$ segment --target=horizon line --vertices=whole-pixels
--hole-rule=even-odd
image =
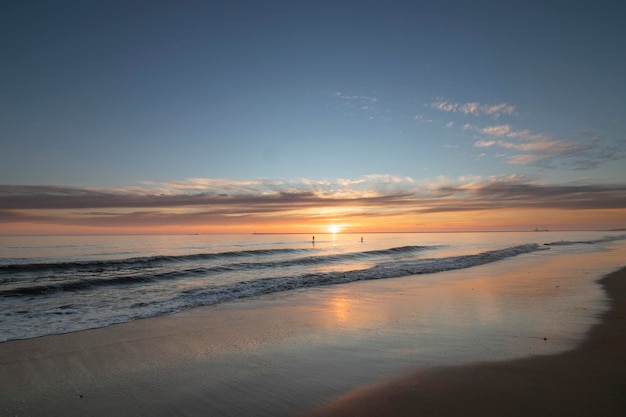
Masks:
[[[56,234],[52,233],[46,234],[0,234],[0,237],[65,237],[88,236],[197,236],[220,235],[323,235],[329,235],[388,234],[420,234],[435,233],[439,234],[448,233],[517,233],[576,232],[613,232],[626,231],[626,228],[613,228],[609,229],[544,229],[504,230],[455,230],[433,231],[388,231],[336,232],[251,232],[216,232],[194,233],[92,233]]]

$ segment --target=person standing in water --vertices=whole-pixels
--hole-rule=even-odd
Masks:
[[[312,243],[314,246],[315,242],[315,236],[313,236],[312,239]]]

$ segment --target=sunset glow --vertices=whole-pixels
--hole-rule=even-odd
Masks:
[[[329,225],[328,228],[328,232],[334,234],[341,232],[342,228],[340,226],[336,225]]]
[[[515,178],[502,178],[468,184],[461,183],[441,185],[407,181],[402,193],[386,191],[386,182],[370,181],[367,193],[351,192],[349,198],[321,190],[311,191],[311,180],[296,190],[294,182],[287,184],[292,193],[281,192],[282,184],[275,182],[271,193],[263,186],[240,187],[237,194],[212,194],[217,188],[207,186],[207,192],[179,193],[174,190],[156,195],[147,190],[97,190],[55,187],[0,187],[0,203],[1,229],[5,234],[192,233],[277,233],[408,232],[459,231],[469,230],[604,229],[618,228],[625,223],[626,210],[619,206],[626,203],[626,188],[619,186],[584,186],[556,187],[538,184]]]

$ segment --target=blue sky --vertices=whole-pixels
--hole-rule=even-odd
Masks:
[[[150,193],[209,193],[235,195],[325,192],[327,196],[360,192],[384,196],[384,191],[412,193],[444,186],[475,187],[495,182],[546,187],[569,185],[624,188],[626,174],[626,53],[623,47],[626,31],[618,2],[425,2],[421,1],[351,2],[84,1],[36,2],[8,3],[0,14],[0,42],[4,57],[0,75],[0,185],[7,201],[26,194],[37,198],[61,192]],[[6,203],[2,210],[28,209],[16,203]],[[45,205],[29,208],[45,211]]]

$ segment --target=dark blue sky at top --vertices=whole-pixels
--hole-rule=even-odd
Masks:
[[[2,52],[0,115],[0,183],[123,186],[142,181],[164,181],[198,177],[229,178],[354,178],[368,174],[427,176],[530,174],[560,181],[592,176],[614,181],[625,173],[613,150],[624,148],[626,97],[626,31],[619,2],[421,2],[327,2],[62,1],[56,2],[11,2],[0,11],[0,45]],[[558,163],[569,151],[557,152],[549,165],[508,164],[503,154],[511,149],[476,148],[480,127],[510,124],[513,129],[573,142],[586,141],[594,148],[580,157],[596,159],[589,170]],[[493,104],[506,103],[515,106],[515,113],[495,118],[440,111],[428,104],[441,102]],[[472,131],[459,127],[472,124]]]

